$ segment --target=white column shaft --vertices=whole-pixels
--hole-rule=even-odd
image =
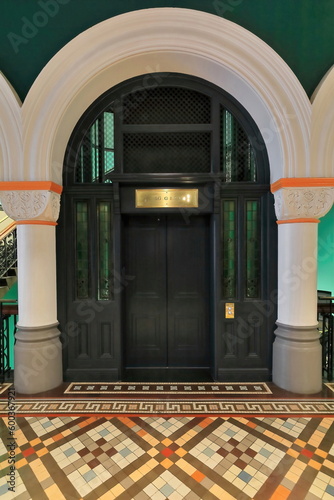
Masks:
[[[19,313],[19,326],[26,327],[36,327],[57,324],[56,277],[55,226],[49,225],[41,225],[25,224],[17,226],[18,246],[18,291]]]
[[[278,288],[279,292],[278,311],[278,322],[286,325],[297,326],[313,326],[317,324],[317,299],[316,295],[317,279],[317,223],[287,223],[278,225],[278,244],[279,248],[278,265]]]

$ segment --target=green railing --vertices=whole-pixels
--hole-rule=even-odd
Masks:
[[[12,330],[15,334],[18,311],[18,304],[17,300],[9,299],[0,299],[0,383],[2,383],[9,378],[14,367],[14,361],[11,346]]]

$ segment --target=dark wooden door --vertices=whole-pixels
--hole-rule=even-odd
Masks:
[[[146,368],[152,367],[163,368],[178,367],[182,368],[197,367],[201,368],[209,366],[209,340],[210,336],[209,313],[209,221],[206,216],[198,216],[185,220],[182,215],[129,216],[124,219],[124,241],[125,271],[128,283],[124,291],[125,297],[125,367]]]

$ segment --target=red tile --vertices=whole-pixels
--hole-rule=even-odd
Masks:
[[[168,457],[174,453],[174,451],[169,448],[166,448],[160,452],[166,457]]]
[[[300,453],[307,457],[311,458],[314,454],[313,452],[304,448]]]
[[[35,454],[35,449],[31,447],[25,450],[22,450],[22,455],[25,457],[27,457],[33,454],[34,452]]]

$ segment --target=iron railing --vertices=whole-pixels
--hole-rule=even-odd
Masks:
[[[6,275],[8,271],[16,265],[17,259],[17,235],[16,226],[15,222],[7,227],[0,235],[0,278]]]
[[[14,328],[13,337],[15,333],[18,311],[17,300],[5,299],[1,299],[0,302],[0,383],[4,383],[5,379],[10,377],[13,367],[13,359],[11,359],[11,332]]]
[[[334,335],[334,297],[330,296],[318,296],[318,311],[320,323],[321,342],[322,346],[322,364],[323,376],[331,383],[333,379],[334,351],[333,339]]]

